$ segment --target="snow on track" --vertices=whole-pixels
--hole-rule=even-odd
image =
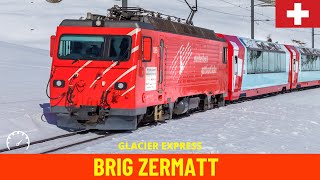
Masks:
[[[194,114],[189,117],[169,121],[165,124],[153,128],[135,132],[128,135],[88,147],[82,150],[78,150],[70,153],[320,153],[320,89],[314,89],[296,92],[230,105],[222,108]],[[202,142],[203,149],[199,151],[163,151],[159,150],[153,151],[142,151],[138,150],[128,151],[120,151],[117,145],[121,142],[128,142],[129,144],[135,142],[154,142],[185,142],[189,141],[198,142]]]
[[[65,149],[68,148],[82,144],[84,144],[104,138],[114,135],[111,133],[104,133],[84,131],[85,132],[76,133],[72,133],[68,135],[55,138],[51,139],[44,140],[38,143],[39,142],[33,143],[32,143],[26,152],[26,147],[22,147],[17,149],[13,149],[10,151],[6,151],[3,153],[10,154],[41,154],[55,153],[56,151],[60,151]]]

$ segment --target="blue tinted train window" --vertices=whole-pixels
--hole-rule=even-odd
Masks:
[[[262,72],[263,66],[263,60],[262,51],[257,51],[256,57],[256,61],[255,72],[258,73],[262,73],[263,71]]]
[[[269,68],[268,59],[267,58],[269,57],[270,53],[268,52],[263,52],[262,55],[263,58],[262,63],[263,64],[262,68],[262,72],[269,72]]]
[[[253,50],[248,50],[248,53],[247,58],[248,56],[247,73],[250,74],[269,73],[277,73],[286,72],[286,57],[285,53],[275,52],[265,52]]]
[[[316,56],[308,55],[302,55],[301,58],[301,70],[304,71],[320,71],[320,57]]]
[[[247,68],[247,73],[249,74],[253,74],[254,72],[254,56],[253,58],[254,54],[253,56],[253,51],[248,51],[248,56],[247,57],[248,61]]]
[[[284,70],[283,63],[284,61],[285,63],[286,59],[285,54],[281,53],[283,54],[278,53],[278,58],[279,68],[279,72],[285,72],[286,70],[285,68]]]

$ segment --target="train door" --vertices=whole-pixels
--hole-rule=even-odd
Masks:
[[[145,80],[145,87],[144,91],[147,93],[150,93],[154,91],[157,91],[157,75],[158,69],[157,65],[158,43],[157,43],[155,38],[152,38],[152,35],[150,34],[145,33],[142,40],[142,61],[140,66],[139,73],[140,77],[145,77],[144,82]]]
[[[241,68],[242,64],[241,63],[240,65],[241,61],[239,61],[239,48],[237,44],[233,42],[229,42],[232,44],[233,48],[232,65],[233,68],[232,69],[233,74],[232,79],[232,90],[233,92],[237,92],[241,89],[237,88],[237,77],[242,75],[238,73],[241,73]]]
[[[165,42],[163,37],[160,37],[159,48],[159,56],[158,67],[159,71],[158,76],[158,92],[161,94],[164,90],[164,77],[165,69],[166,53],[166,49]]]
[[[292,54],[292,62],[291,60],[292,66],[292,82],[296,87],[296,85],[298,81],[299,65],[299,61],[298,57],[299,58],[297,53],[292,49],[291,48]]]
[[[238,65],[238,59],[239,49],[234,49],[233,64],[234,70],[233,68],[234,74],[236,77],[238,74],[239,68],[238,67],[239,63]]]

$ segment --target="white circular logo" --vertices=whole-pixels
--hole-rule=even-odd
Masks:
[[[15,131],[13,132],[12,133],[8,135],[6,143],[7,145],[8,150],[11,150],[10,147],[12,148],[13,147],[19,147],[21,145],[26,145],[26,149],[27,151],[30,145],[30,140],[27,134],[21,131]]]

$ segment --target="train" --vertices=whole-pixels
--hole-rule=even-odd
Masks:
[[[123,130],[135,130],[140,123],[161,122],[196,111],[206,111],[241,99],[282,92],[287,92],[298,89],[320,85],[320,50],[251,39],[223,34],[219,34],[214,31],[185,23],[179,18],[150,11],[139,8],[124,8],[115,6],[111,8],[107,16],[88,13],[86,18],[63,20],[57,28],[56,34],[51,36],[50,49],[52,64],[47,90],[47,94],[50,99],[51,113],[59,114],[68,117],[58,121],[58,126],[73,129]]]

